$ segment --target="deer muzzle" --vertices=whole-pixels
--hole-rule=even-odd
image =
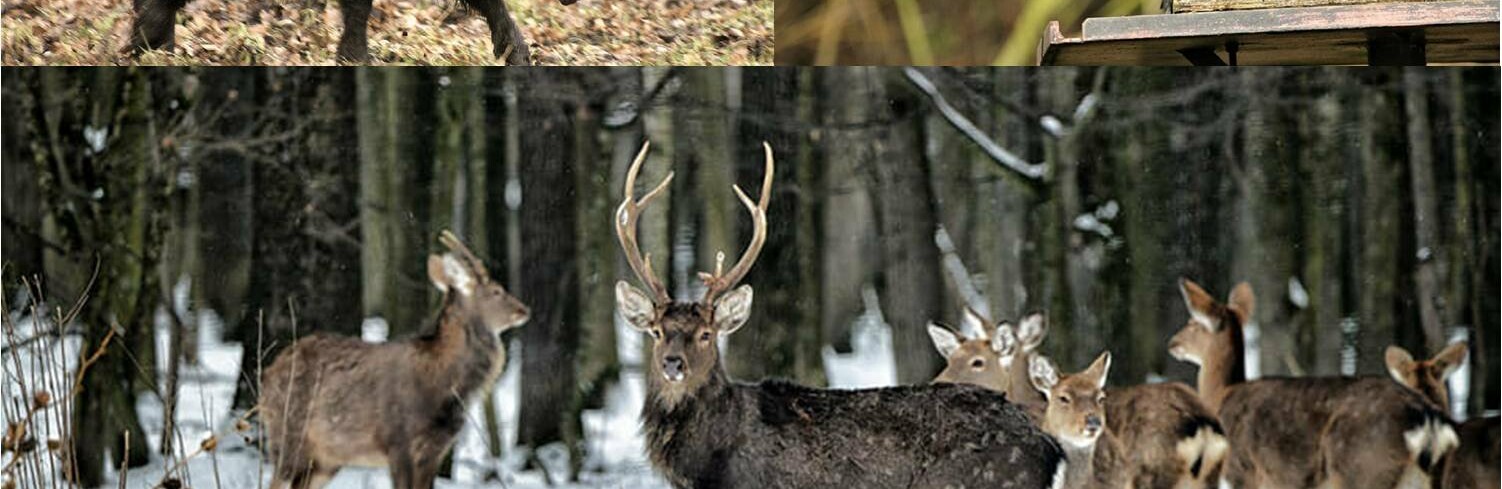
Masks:
[[[678,356],[667,356],[662,362],[662,370],[664,377],[667,381],[676,383],[683,380],[686,375],[685,364],[682,358]]]

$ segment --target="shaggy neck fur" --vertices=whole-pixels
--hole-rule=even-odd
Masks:
[[[667,392],[667,382],[654,367],[648,375],[648,389],[641,416],[651,462],[660,474],[665,475],[675,487],[691,487],[712,481],[694,480],[715,472],[720,459],[728,455],[734,442],[733,438],[717,436],[721,430],[736,425],[732,420],[740,415],[732,382],[724,372],[721,363],[717,361],[704,383],[691,391],[672,393]]]

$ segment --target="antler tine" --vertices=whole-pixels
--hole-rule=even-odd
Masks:
[[[753,203],[737,184],[731,188],[752,217],[753,233],[751,241],[739,260],[728,272],[721,274],[720,266],[723,254],[718,255],[716,268],[713,274],[700,273],[701,278],[707,286],[703,302],[711,305],[717,295],[735,286],[745,275],[756,260],[765,241],[766,233],[766,215],[771,193],[771,186],[774,180],[775,166],[772,149],[768,143],[764,142],[765,160],[765,169],[759,202]]]
[[[671,171],[658,185],[639,200],[635,200],[634,191],[635,181],[641,166],[645,160],[650,146],[649,142],[643,145],[628,171],[625,184],[623,201],[618,208],[614,225],[624,253],[629,264],[638,277],[652,292],[658,304],[663,304],[669,301],[670,297],[664,285],[655,278],[649,256],[643,257],[636,239],[636,227],[641,210],[666,189],[674,175]]]

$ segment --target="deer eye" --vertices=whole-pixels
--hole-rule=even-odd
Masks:
[[[1060,402],[1064,404],[1071,404],[1071,398],[1067,395],[1061,395],[1059,398]]]
[[[985,367],[985,361],[980,358],[976,358],[971,361],[972,368],[979,369]]]
[[[700,336],[700,341],[706,342],[712,340],[712,334],[708,331],[703,331]]]
[[[661,337],[661,330],[655,328],[650,330],[650,332],[651,336],[655,339],[660,339]]]
[[[1099,402],[1104,402],[1104,401],[1106,397],[1104,393],[1102,393],[1097,396],[1096,401]]]

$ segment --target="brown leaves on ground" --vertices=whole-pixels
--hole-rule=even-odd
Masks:
[[[556,65],[740,65],[771,64],[773,50],[772,0],[579,0],[575,5],[562,5],[556,0],[505,0],[531,48],[534,63]],[[337,1],[193,0],[178,14],[175,48],[147,52],[134,61],[143,64],[192,65],[332,65],[343,24]],[[5,65],[103,65],[132,63],[130,57],[121,54],[133,16],[129,0],[4,0],[3,61]],[[493,57],[489,32],[484,19],[457,0],[374,0],[368,36],[373,64],[495,65],[503,62]]]

